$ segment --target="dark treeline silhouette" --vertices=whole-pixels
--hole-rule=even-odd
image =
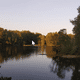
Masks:
[[[0,44],[3,45],[7,45],[5,44],[12,45],[23,45],[32,44],[32,40],[36,43],[34,44],[38,44],[38,38],[39,40],[38,36],[42,34],[38,33],[35,33],[37,34],[32,33],[29,31],[19,31],[15,30],[15,31],[4,29],[0,27]]]
[[[80,6],[76,9],[78,10],[78,14],[77,17],[74,18],[74,20],[69,21],[74,25],[73,32],[75,35],[75,40],[76,50],[77,54],[80,54]]]

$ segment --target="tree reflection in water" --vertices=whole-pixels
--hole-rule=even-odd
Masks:
[[[3,47],[0,47],[0,67],[1,69],[1,64],[4,63],[5,60],[7,63],[8,59],[9,59],[13,60],[11,59],[19,60],[20,58],[24,59],[22,58],[28,58],[33,54],[38,52],[34,52],[38,50],[35,49],[38,47],[30,46],[23,46],[25,47],[19,46],[4,46],[6,47],[1,48]],[[11,80],[11,77],[3,77],[5,76],[0,73],[0,80]]]
[[[65,71],[67,70],[68,71],[72,70],[73,71],[72,75],[71,80],[80,80],[80,59],[70,59],[58,57],[53,57],[52,62],[52,67],[50,64],[50,69],[53,73],[57,73],[57,76],[60,78],[65,78]]]
[[[52,64],[50,65],[50,70],[51,70],[51,72],[53,72],[53,73],[57,73],[57,76],[62,79],[64,79],[66,74],[66,69],[68,72],[72,70],[73,72],[72,74],[71,80],[80,80],[80,59],[77,58],[77,59],[67,59],[67,58],[61,58],[61,57],[56,56],[56,51],[54,50],[54,47],[51,46],[46,46],[46,53],[48,58],[52,58]],[[44,51],[44,47],[41,47],[42,55]],[[39,49],[40,50],[40,49]],[[51,66],[52,65],[52,66]]]
[[[69,59],[67,58],[63,58],[56,56],[56,50],[55,52],[54,47],[49,46],[47,47],[46,48],[46,53],[48,58],[52,58],[52,62],[50,66],[50,68],[51,72],[56,73],[58,74],[56,75],[60,78],[64,79],[66,74],[66,69],[68,72],[72,71],[73,72],[72,75],[71,80],[80,80],[80,59],[78,58],[73,58]]]
[[[55,48],[51,46],[46,46],[46,53],[48,58],[51,58],[56,55],[56,51],[52,50]]]
[[[52,66],[50,65],[51,72],[56,73],[57,73],[58,77],[63,78],[65,77],[65,72],[63,67],[61,66],[60,65],[58,61],[58,63],[54,60],[52,60]]]
[[[0,80],[11,80],[13,78],[9,77],[0,77]]]
[[[21,57],[22,59],[27,57],[28,59],[32,54],[32,52],[36,51],[36,48],[38,47],[28,46],[23,46],[25,47],[19,46],[20,47],[14,46],[8,46],[1,48],[0,46],[0,63],[4,63],[2,62],[9,60],[7,59],[12,59],[16,58],[14,59],[19,60]]]

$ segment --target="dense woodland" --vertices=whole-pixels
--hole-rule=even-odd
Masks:
[[[36,34],[29,32],[31,31],[18,31],[16,30],[14,31],[1,28],[0,29],[0,44],[3,45],[22,45],[26,44],[24,45],[31,44],[32,44],[32,39],[37,45],[38,43],[38,36],[42,34],[38,33],[34,33]]]
[[[74,35],[72,34],[70,34],[64,33],[64,29],[59,30],[61,31],[51,33],[51,32],[49,33],[45,36],[39,33],[33,33],[29,31],[19,31],[15,30],[15,31],[4,29],[0,27],[0,45],[4,46],[5,45],[22,45],[20,46],[25,45],[31,44],[30,45],[32,44],[32,39],[35,43],[36,44],[37,44],[41,46],[45,46],[43,45],[50,46],[56,46],[55,50],[56,50],[57,53],[62,54],[78,54],[76,55],[80,54],[80,49],[79,51],[80,47],[80,7],[78,7],[78,14],[76,18],[73,19],[75,20],[70,20],[70,21],[74,26],[73,31]]]

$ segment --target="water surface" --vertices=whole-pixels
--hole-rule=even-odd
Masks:
[[[21,47],[14,47],[8,46],[4,48],[0,48],[0,67],[1,65],[0,72],[0,76],[3,77],[7,77],[7,78],[11,77],[11,80],[80,80],[80,62],[79,64],[80,60],[78,59],[62,59],[58,57],[53,57],[56,53],[57,52],[53,51],[52,47],[39,47],[31,46],[27,47],[29,46]],[[48,54],[46,55],[38,55],[40,54]]]

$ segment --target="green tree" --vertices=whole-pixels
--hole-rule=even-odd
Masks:
[[[60,54],[69,54],[71,50],[72,46],[71,48],[71,38],[66,34],[64,34],[64,31],[60,30],[62,31],[59,31],[58,43],[57,44],[61,46],[60,49]]]
[[[73,32],[75,35],[75,44],[77,47],[76,46],[77,51],[76,49],[77,52],[75,53],[80,54],[80,6],[76,9],[78,10],[78,14],[77,17],[74,18],[74,20],[70,20],[70,22],[74,25]]]

